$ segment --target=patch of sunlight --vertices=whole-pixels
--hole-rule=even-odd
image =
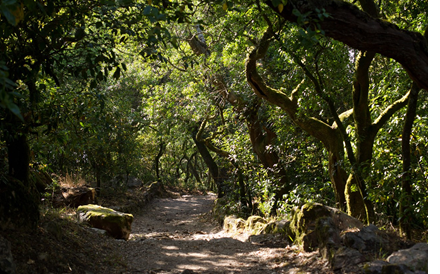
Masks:
[[[178,250],[180,249],[176,246],[164,246],[161,248],[168,250]]]

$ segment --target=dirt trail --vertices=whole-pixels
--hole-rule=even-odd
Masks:
[[[247,235],[232,235],[224,232],[217,226],[203,220],[203,214],[211,210],[215,196],[211,194],[203,196],[184,195],[177,199],[166,198],[153,200],[141,213],[136,216],[132,226],[132,232],[130,238],[127,242],[120,242],[119,246],[128,264],[128,273],[245,273],[326,273],[319,271],[300,271],[294,265],[298,258],[298,252],[291,248],[286,241],[274,238],[259,237],[248,239]]]

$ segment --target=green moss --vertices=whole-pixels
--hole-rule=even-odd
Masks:
[[[225,231],[234,232],[236,232],[242,229],[243,231],[245,227],[245,220],[241,218],[237,218],[237,217],[233,215],[225,218],[223,227]]]
[[[313,249],[316,245],[313,239],[316,235],[314,234],[314,230],[319,219],[324,218],[331,217],[331,213],[326,207],[321,204],[317,203],[307,203],[300,208],[302,209],[297,208],[292,211],[292,219],[290,223],[289,229],[293,239],[295,243],[301,246],[307,250]],[[306,245],[303,244],[307,241]]]

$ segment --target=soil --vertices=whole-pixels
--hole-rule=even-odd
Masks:
[[[320,259],[317,253],[303,253],[285,239],[271,235],[253,236],[241,233],[237,234],[227,233],[209,217],[215,198],[214,194],[200,195],[186,195],[175,198],[156,198],[135,214],[129,241],[116,240],[100,234],[90,228],[76,223],[73,210],[62,212],[62,216],[48,213],[42,214],[42,219],[37,232],[25,233],[18,230],[0,231],[1,235],[11,242],[13,256],[17,267],[17,273],[74,273],[89,274],[108,273],[112,274],[145,273],[295,273],[332,273],[324,261]]]
[[[255,273],[330,273],[327,267],[319,259],[316,253],[303,254],[289,244],[286,239],[269,235],[251,236],[243,233],[237,234],[225,233],[219,225],[211,221],[209,214],[216,196],[212,194],[206,195],[184,195],[176,199],[169,198],[155,199],[136,216],[132,226],[132,232],[127,242],[119,242],[119,247],[126,260],[128,268],[126,273]]]

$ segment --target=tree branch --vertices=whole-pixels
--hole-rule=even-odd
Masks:
[[[423,36],[419,33],[409,31],[400,29],[395,25],[385,21],[371,17],[368,13],[362,11],[352,4],[346,2],[334,0],[309,1],[293,0],[289,1],[280,14],[278,8],[273,5],[271,0],[267,0],[264,2],[278,14],[290,22],[296,23],[298,18],[293,12],[296,8],[302,15],[308,12],[312,12],[312,17],[316,14],[315,9],[324,9],[330,16],[320,21],[320,26],[326,36],[342,42],[350,47],[364,51],[369,51],[376,52],[393,59],[400,63],[414,81],[422,88],[428,90],[428,53],[427,42]],[[300,27],[307,28],[307,24]]]
[[[409,97],[411,93],[411,88],[402,98],[396,101],[391,105],[386,108],[374,122],[372,125],[372,131],[373,131],[375,135],[381,127],[391,118],[391,116],[399,110],[407,105]]]

